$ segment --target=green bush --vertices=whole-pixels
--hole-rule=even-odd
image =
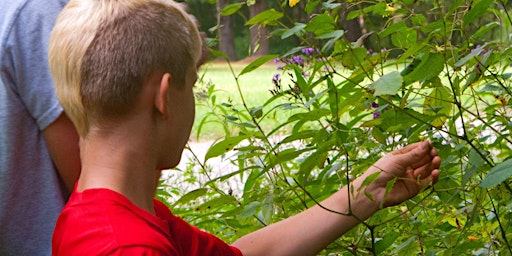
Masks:
[[[486,0],[474,1],[346,1],[352,8],[346,19],[383,20],[372,24],[372,33],[364,41],[348,42],[344,37],[345,31],[339,27],[341,3],[330,1],[313,0],[290,7],[283,3],[282,8],[295,8],[311,17],[305,22],[298,22],[292,27],[280,27],[281,19],[294,20],[283,11],[272,9],[260,14],[258,22],[277,28],[273,35],[282,38],[297,37],[302,44],[278,58],[283,67],[268,79],[276,84],[267,101],[258,106],[247,106],[241,94],[241,103],[216,102],[215,87],[211,87],[207,94],[213,114],[222,125],[226,136],[210,147],[204,159],[198,159],[179,175],[195,186],[191,191],[170,190],[164,185],[158,196],[176,198],[170,202],[174,212],[196,225],[222,237],[229,242],[249,232],[297,213],[325,198],[363,172],[386,152],[420,140],[431,140],[443,161],[439,183],[399,206],[384,209],[329,246],[323,253],[342,255],[508,255],[512,254],[512,175],[511,98],[512,94],[510,66],[512,53],[509,39],[511,22],[506,3]],[[237,168],[216,177],[207,163],[216,158],[221,158]],[[232,72],[236,80],[278,56],[265,56],[254,61],[239,73]],[[288,118],[275,127],[263,128],[264,120],[276,116],[276,112],[289,112]],[[197,177],[199,169],[207,178],[200,182]]]

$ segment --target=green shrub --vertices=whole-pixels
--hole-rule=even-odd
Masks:
[[[297,213],[323,199],[359,175],[386,152],[420,140],[431,140],[443,160],[439,182],[416,197],[396,207],[384,209],[329,246],[323,253],[343,255],[369,254],[382,255],[510,255],[512,232],[512,136],[512,105],[510,29],[511,20],[504,3],[486,0],[474,1],[345,1],[353,7],[346,17],[352,20],[361,17],[368,21],[380,19],[384,22],[371,24],[373,33],[366,38],[371,44],[347,41],[339,24],[340,3],[319,0],[300,3],[293,7],[307,13],[310,19],[293,27],[279,27],[280,19],[294,19],[283,12],[272,9],[259,15],[267,24],[277,26],[282,33],[273,33],[280,38],[297,37],[303,44],[279,57],[282,67],[274,78],[268,77],[276,85],[267,101],[258,106],[247,106],[242,94],[240,104],[215,102],[215,86],[209,90],[208,97],[214,106],[213,110],[226,135],[210,147],[204,159],[199,159],[183,172],[184,178],[198,175],[198,170],[208,177],[203,181],[192,180],[196,190],[175,192],[172,204],[175,213],[195,224],[230,241],[254,230]],[[235,166],[234,170],[217,177],[207,165],[216,158],[221,158]],[[239,79],[277,56],[264,56],[233,75],[238,86]],[[263,127],[260,123],[275,116],[282,117],[276,127]],[[287,120],[275,112],[289,112]]]

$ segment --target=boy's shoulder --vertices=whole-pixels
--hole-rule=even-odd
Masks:
[[[168,222],[136,206],[125,197],[118,193],[107,189],[90,189],[82,192],[74,192],[58,219],[53,238],[54,248],[61,244],[73,245],[75,252],[78,247],[93,252],[111,252],[124,248],[145,247],[165,252],[171,252],[176,251],[170,241],[169,226]]]

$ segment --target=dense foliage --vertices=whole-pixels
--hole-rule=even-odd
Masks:
[[[280,66],[275,76],[268,79],[275,84],[268,101],[251,107],[244,102],[218,102],[214,85],[208,88],[207,97],[212,113],[203,122],[217,120],[226,135],[210,147],[204,159],[199,158],[167,185],[163,184],[158,195],[169,200],[174,212],[196,225],[231,241],[244,234],[297,213],[323,199],[359,175],[386,152],[420,140],[431,140],[443,160],[439,182],[411,200],[399,206],[384,209],[329,246],[323,253],[346,255],[512,255],[512,136],[512,106],[510,27],[512,23],[504,2],[487,0],[473,1],[349,1],[343,2],[312,0],[282,2],[281,9],[294,8],[309,19],[298,22],[281,10],[269,9],[246,23],[252,26],[268,26],[274,28],[272,36],[280,38],[296,37],[302,43],[282,56],[264,56],[254,61],[239,73],[232,72],[235,81],[273,59]],[[345,31],[338,26],[342,7],[351,10],[345,17],[372,23],[373,28],[356,42],[349,42],[344,38]],[[236,167],[217,176],[208,165],[218,157]],[[261,123],[276,116],[282,117],[279,126],[268,129]],[[225,7],[225,15],[235,14],[243,2]],[[175,188],[177,182],[191,185],[184,190]]]

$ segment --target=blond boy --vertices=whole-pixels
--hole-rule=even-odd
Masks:
[[[201,40],[193,21],[175,2],[163,0],[72,0],[60,15],[51,37],[49,57],[59,99],[80,134],[82,171],[74,192],[58,220],[53,239],[53,255],[313,255],[360,222],[357,218],[330,212],[317,205],[297,215],[240,238],[232,245],[228,245],[212,235],[198,230],[172,214],[164,205],[153,198],[158,184],[161,170],[173,167],[179,163],[182,151],[188,139],[194,116],[194,103],[193,86],[197,78],[197,68],[201,55]],[[357,189],[368,175],[383,170],[378,178],[364,189],[375,196],[374,202],[365,196],[351,195],[351,211],[361,219],[366,219],[378,210],[380,205],[389,206],[398,204],[414,196],[425,187],[438,180],[440,159],[428,142],[414,144],[385,156],[352,184]],[[321,203],[323,207],[342,213],[348,212],[348,192],[346,186]],[[395,177],[399,178],[393,189],[386,196],[386,184]]]

